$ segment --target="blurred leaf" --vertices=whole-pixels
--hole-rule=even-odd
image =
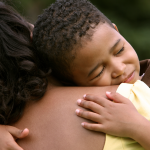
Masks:
[[[120,0],[112,0],[114,1],[106,0],[91,0],[91,2],[99,8],[111,21],[117,25],[120,32],[130,44],[134,47],[137,52],[140,59],[140,60],[143,59],[150,58],[150,49],[149,51],[150,43],[150,0]],[[13,2],[9,0],[16,9],[32,23],[36,21],[38,15],[42,13],[43,9],[47,8],[50,4],[54,2],[54,0],[13,0]]]

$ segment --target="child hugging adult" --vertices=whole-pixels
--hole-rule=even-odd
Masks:
[[[111,102],[118,112],[119,115],[123,117],[126,112],[122,110],[127,110],[130,115],[130,121],[131,128],[124,126],[120,126],[116,132],[126,131],[126,136],[136,140],[129,140],[126,138],[106,137],[106,135],[100,132],[95,132],[82,129],[80,124],[88,120],[75,116],[76,100],[81,97],[86,93],[98,95],[98,99],[99,101],[105,102],[105,106],[110,105],[110,101],[104,97],[106,91],[115,92],[118,86],[92,87],[65,87],[61,85],[61,83],[69,85],[102,85],[101,77],[106,73],[108,80],[104,80],[103,85],[119,84],[125,81],[133,84],[136,80],[141,78],[138,73],[140,69],[137,55],[131,45],[118,33],[116,26],[111,23],[99,10],[88,1],[84,0],[59,0],[46,9],[44,13],[38,18],[33,35],[33,41],[36,48],[36,55],[40,60],[42,62],[39,67],[46,73],[51,67],[52,71],[52,76],[49,77],[48,86],[45,95],[38,101],[34,103],[29,100],[26,104],[24,113],[20,120],[13,125],[19,128],[23,128],[27,127],[30,131],[29,136],[22,140],[17,141],[19,145],[25,149],[40,150],[57,149],[74,150],[78,149],[83,150],[98,150],[109,149],[122,150],[122,140],[127,149],[137,149],[142,150],[143,148],[148,149],[150,140],[145,132],[142,133],[140,129],[145,128],[149,132],[149,121],[140,115],[130,101],[119,94],[113,93],[107,95],[110,99],[119,101],[117,103]],[[14,144],[15,142],[11,139],[5,138],[1,140],[4,144],[3,147],[6,149],[11,148],[11,146],[6,147],[5,143],[9,142]],[[100,63],[99,61],[100,51],[105,56]],[[114,63],[108,63],[105,58],[108,54],[109,61]],[[126,124],[129,118],[125,118],[122,124]],[[107,72],[107,66],[111,72],[112,70],[112,73]],[[8,130],[2,133],[12,133]],[[105,51],[102,51],[101,46],[102,44]],[[132,130],[137,127],[139,127],[139,130]],[[85,107],[82,102],[79,105]],[[115,57],[117,61],[117,66],[115,63]],[[143,80],[147,74],[144,69],[145,74]],[[15,149],[20,149],[19,148],[15,145]],[[93,96],[95,100],[96,103],[97,98]],[[139,146],[138,141],[143,147]],[[131,50],[132,56],[129,55]],[[113,78],[109,75],[113,74]],[[57,76],[57,80],[53,78]],[[92,101],[92,98],[87,98]],[[107,51],[112,48],[110,52]],[[93,53],[91,50],[93,47]],[[93,57],[89,57],[90,54]],[[33,89],[37,87],[36,85]],[[122,105],[117,105],[119,103]]]
[[[150,121],[150,117],[144,114],[150,114],[146,106],[150,107],[149,96],[149,88],[141,80],[145,81],[149,83],[149,79],[148,78],[150,73],[149,60],[145,60],[141,62],[141,71],[140,68],[140,63],[137,54],[131,45],[124,38],[119,32],[116,25],[111,22],[105,15],[87,0],[59,0],[46,9],[44,13],[40,15],[38,21],[36,22],[33,34],[33,41],[38,52],[46,56],[48,61],[44,64],[49,64],[52,70],[52,74],[65,85],[84,86],[99,86],[122,85],[117,91],[128,98],[133,97],[131,99],[131,100],[141,114]],[[89,112],[78,109],[76,113],[81,117],[97,122],[97,124],[82,123],[83,127],[92,130],[100,131],[116,135],[120,135],[124,137],[130,137],[138,141],[146,148],[149,147],[143,145],[138,138],[130,134],[117,134],[105,130],[101,128],[101,119],[102,115],[99,113],[104,109],[100,110],[102,106],[96,104],[103,104],[92,98],[87,98],[87,96],[82,100],[78,100],[78,105],[92,110],[94,112]],[[121,149],[123,147],[128,148],[129,144],[133,148],[139,147],[143,149],[139,144],[132,140],[127,140],[124,138],[118,138],[106,136],[106,143],[104,149],[110,149],[110,144],[113,140],[113,138],[117,141],[111,149]],[[135,94],[134,97],[129,95],[131,93],[138,93],[138,96]],[[135,84],[133,85],[129,85],[126,88],[126,84],[121,84],[122,83]],[[146,101],[143,103],[142,95]],[[94,102],[88,102],[84,100],[90,100]],[[124,90],[124,88],[128,89],[128,92]],[[122,141],[124,141],[123,146],[121,145]],[[137,89],[135,88],[141,88],[141,90]],[[108,94],[108,98],[110,98]]]

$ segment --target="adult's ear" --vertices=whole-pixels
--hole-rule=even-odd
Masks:
[[[114,23],[112,23],[115,29],[119,32],[118,28],[117,27]]]

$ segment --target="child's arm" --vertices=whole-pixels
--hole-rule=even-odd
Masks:
[[[106,97],[107,96],[110,100],[107,99],[106,98],[92,95],[87,95],[82,99],[77,102],[79,106],[92,110],[93,112],[88,111],[84,111],[80,109],[76,109],[76,114],[81,117],[82,117],[93,121],[97,123],[88,123],[86,122],[82,123],[82,126],[87,129],[91,130],[98,131],[117,136],[125,137],[129,137],[133,139],[139,143],[147,150],[149,149],[150,145],[150,139],[149,135],[150,131],[150,122],[146,120],[143,116],[139,114],[133,104],[127,99],[119,94],[115,93],[106,93]],[[109,101],[111,100],[115,102]]]
[[[29,130],[27,129],[21,130],[15,127],[10,126],[6,125],[0,125],[0,149],[3,150],[23,150],[16,142],[15,140],[18,139],[26,137],[29,133]]]

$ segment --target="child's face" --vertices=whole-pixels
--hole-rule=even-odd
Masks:
[[[76,51],[76,57],[73,63],[73,70],[72,68],[73,78],[74,82],[78,85],[85,86],[91,86],[96,85],[98,86],[117,85],[124,82],[129,83],[133,83],[140,78],[139,75],[140,68],[138,56],[132,46],[123,38],[119,32],[106,23],[97,26],[91,41],[87,41],[83,46]]]

